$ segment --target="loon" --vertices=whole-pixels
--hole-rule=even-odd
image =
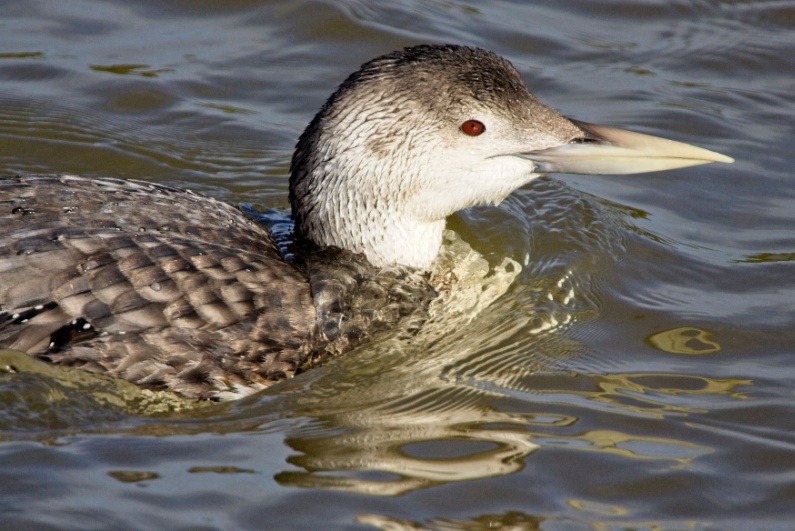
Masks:
[[[290,167],[289,196],[295,225],[290,259],[286,258],[269,234],[231,205],[185,190],[145,182],[66,175],[17,175],[0,178],[0,347],[18,350],[58,364],[113,375],[147,388],[172,391],[190,399],[227,400],[247,395],[317,365],[409,320],[414,328],[422,326],[423,310],[437,294],[426,274],[439,252],[447,215],[471,206],[499,202],[513,191],[545,173],[630,174],[733,160],[727,156],[685,144],[567,118],[533,97],[510,62],[487,50],[457,45],[418,45],[375,58],[350,75],[325,103],[298,140]]]

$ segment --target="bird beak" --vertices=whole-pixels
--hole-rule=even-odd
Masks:
[[[632,174],[658,171],[717,162],[731,163],[735,160],[719,153],[686,144],[649,135],[572,120],[571,121],[586,134],[583,137],[557,147],[521,154],[522,157],[532,160],[536,165],[538,173],[609,174]]]

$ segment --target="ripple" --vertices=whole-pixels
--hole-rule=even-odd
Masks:
[[[777,0],[620,0],[545,2],[271,2],[42,2],[4,2],[5,55],[0,58],[0,161],[7,171],[66,171],[177,182],[231,201],[285,207],[287,168],[293,141],[333,87],[359,63],[379,53],[422,41],[456,41],[498,50],[515,62],[539,96],[576,117],[634,127],[726,151],[739,161],[734,165],[628,178],[558,176],[581,193],[550,179],[540,179],[510,197],[497,209],[477,209],[454,217],[452,226],[494,266],[509,256],[524,266],[508,290],[470,321],[428,341],[415,344],[385,340],[238,403],[151,416],[128,410],[120,390],[95,383],[74,384],[62,375],[28,371],[0,375],[2,453],[5,527],[63,527],[78,520],[88,527],[148,527],[299,528],[369,526],[392,528],[469,529],[493,527],[643,529],[787,528],[792,520],[793,390],[792,149],[793,2]],[[695,330],[709,332],[722,350],[705,356],[674,354]],[[148,65],[125,74],[92,70],[89,65]],[[658,333],[668,338],[663,350],[645,341]]]

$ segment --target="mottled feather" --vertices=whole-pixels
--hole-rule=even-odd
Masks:
[[[334,249],[296,248],[296,263],[286,263],[269,234],[228,204],[184,190],[140,182],[70,176],[36,175],[0,177],[0,346],[25,351],[56,363],[114,375],[148,388],[172,390],[190,398],[232,399],[259,390],[359,345],[377,333],[393,328],[408,315],[416,316],[410,330],[425,319],[428,302],[436,295],[423,274],[404,268],[373,268],[362,256]]]

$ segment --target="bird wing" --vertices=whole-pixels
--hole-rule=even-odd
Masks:
[[[259,388],[291,374],[301,362],[316,319],[307,278],[285,261],[270,236],[231,205],[184,190],[141,182],[56,175],[0,178],[0,346],[44,356],[55,362],[110,373],[148,387],[167,388],[198,397],[222,391]]]

